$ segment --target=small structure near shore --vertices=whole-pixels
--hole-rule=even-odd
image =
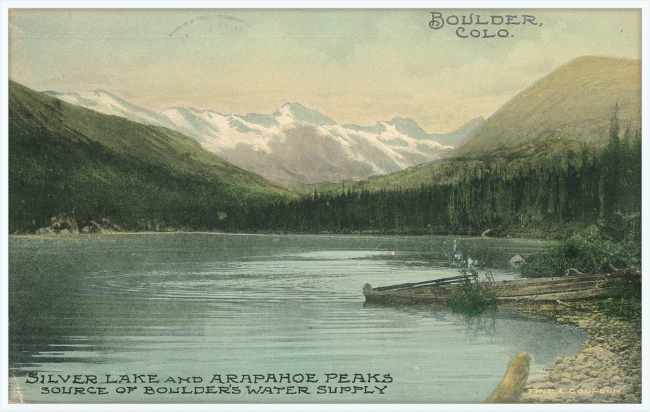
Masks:
[[[609,295],[609,291],[602,286],[611,279],[611,275],[581,275],[576,276],[509,280],[492,282],[489,287],[494,294],[498,304],[532,301],[543,302],[567,301],[596,298]],[[452,294],[456,285],[462,283],[462,276],[423,282],[402,284],[375,288],[364,287],[363,291],[366,302],[383,305],[411,305],[442,306],[446,305],[448,296]]]
[[[509,262],[514,268],[518,269],[524,265],[526,264],[526,262],[524,258],[519,255],[517,255],[513,257]]]

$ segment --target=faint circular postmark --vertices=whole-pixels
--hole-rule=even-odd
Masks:
[[[230,15],[218,14],[210,14],[197,17],[182,24],[175,28],[169,35],[169,37],[205,37],[229,35],[231,36],[244,34],[251,25],[247,22]]]

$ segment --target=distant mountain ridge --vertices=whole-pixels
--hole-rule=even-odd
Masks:
[[[574,139],[596,147],[603,146],[607,143],[609,125],[617,104],[619,122],[623,130],[629,126],[633,130],[641,127],[641,61],[626,60],[595,56],[589,56],[576,59],[557,69],[513,98],[490,117],[487,121],[453,156],[458,157],[475,156],[518,147],[544,138],[555,137]]]
[[[412,119],[399,117],[370,126],[340,125],[326,116],[299,103],[287,103],[271,114],[224,115],[214,111],[180,107],[171,108],[159,113],[127,102],[104,91],[65,94],[49,91],[44,94],[102,113],[123,117],[143,123],[166,127],[180,132],[194,139],[207,149],[233,164],[271,180],[293,186],[298,186],[329,181],[356,180],[394,172],[447,157],[475,133],[486,119],[477,118],[450,134],[428,134]]]
[[[445,181],[450,169],[467,167],[464,163],[481,162],[488,158],[501,159],[535,157],[545,153],[567,157],[569,153],[579,153],[586,147],[604,147],[609,139],[609,127],[617,105],[621,138],[628,126],[633,134],[641,128],[641,62],[601,57],[584,57],[572,61],[554,71],[513,98],[494,114],[448,159],[349,184],[352,190],[374,190],[404,188],[417,188],[423,185],[434,185]],[[318,185],[318,190],[324,192],[340,190],[340,185]]]

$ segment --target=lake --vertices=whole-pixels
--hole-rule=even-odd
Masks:
[[[314,402],[481,403],[504,376],[510,357],[521,351],[531,354],[533,373],[539,373],[557,357],[571,355],[584,347],[587,335],[577,328],[504,310],[470,320],[444,309],[370,306],[364,303],[363,284],[378,286],[456,276],[469,257],[482,275],[489,271],[497,281],[518,276],[508,263],[513,256],[541,250],[542,241],[439,237],[251,235],[164,233],[160,234],[128,234],[59,238],[11,236],[9,240],[10,306],[10,399],[29,402],[70,402],[295,403]],[[92,375],[86,383],[63,382],[67,375]],[[104,387],[106,393],[74,393],[74,388]]]

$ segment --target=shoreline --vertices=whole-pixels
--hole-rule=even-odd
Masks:
[[[164,235],[187,234],[210,235],[243,236],[274,237],[284,236],[325,237],[338,238],[342,237],[351,238],[367,238],[378,237],[389,239],[430,238],[442,238],[472,240],[509,240],[527,242],[536,242],[540,243],[557,242],[557,239],[543,239],[519,237],[501,237],[493,236],[489,237],[477,235],[445,234],[390,234],[368,233],[272,233],[202,231],[104,231],[106,232],[88,233],[56,233],[52,232],[46,233],[9,233],[8,238],[29,238],[62,239],[70,240],[84,238],[93,238],[118,235]]]
[[[571,356],[556,359],[552,364],[545,368],[546,373],[530,377],[519,402],[524,403],[641,403],[641,324],[614,317],[605,316],[599,309],[599,301],[592,299],[566,303],[560,301],[553,303],[519,303],[510,307],[526,313],[554,320],[561,324],[570,324],[580,327],[587,333],[589,340],[585,348]]]
[[[209,230],[205,228],[197,230],[185,226],[178,228],[157,224],[147,224],[141,225],[134,230],[132,226],[128,230],[106,218],[79,222],[73,218],[62,216],[51,218],[51,224],[40,228],[34,232],[25,231],[21,232],[15,231],[8,234],[12,236],[23,236],[74,237],[86,235],[135,234],[167,234],[174,233],[197,234],[208,234],[262,236],[300,235],[304,236],[361,237],[409,238],[440,237],[476,239],[500,239],[504,240],[513,239],[524,241],[553,242],[568,239],[565,232],[564,237],[556,230],[550,232],[546,229],[539,229],[531,228],[522,230],[518,228],[495,228],[479,231],[464,231],[460,233],[444,232],[436,233],[425,230],[390,230],[384,231],[362,230],[354,231],[350,230],[309,232],[294,232],[278,230],[244,232],[238,231]]]
[[[589,298],[565,302],[560,300],[515,302],[499,305],[499,309],[555,321],[559,324],[574,325],[586,332],[588,339],[583,349],[571,355],[555,359],[552,363],[529,375],[520,395],[513,394],[506,403],[541,403],[576,404],[609,403],[620,404],[624,403],[637,404],[642,402],[641,359],[642,347],[641,324],[616,317],[607,316],[600,311],[600,299]],[[384,307],[401,307],[406,306],[423,308],[440,307],[440,304],[407,304],[402,301],[394,304],[373,304]]]
[[[574,354],[556,359],[549,365],[542,365],[522,386],[519,393],[514,394],[505,402],[530,403],[641,403],[641,359],[642,349],[641,318],[634,315],[626,319],[604,314],[601,308],[612,306],[610,301],[606,307],[602,304],[611,296],[602,289],[602,281],[609,282],[605,279],[589,286],[592,293],[580,293],[577,286],[589,284],[583,276],[576,276],[572,286],[567,278],[554,278],[555,290],[542,283],[534,285],[534,281],[529,280],[520,282],[515,289],[505,289],[501,283],[492,284],[499,308],[554,321],[560,325],[573,325],[583,330],[588,338],[583,348]],[[408,283],[391,288],[375,290],[368,285],[363,289],[367,302],[386,307],[396,306],[423,307],[445,307],[447,298],[455,288],[452,284],[436,286],[422,285],[410,288]],[[592,275],[592,277],[611,278],[612,274]],[[640,269],[629,273],[641,277]],[[564,292],[559,294],[558,287]]]

